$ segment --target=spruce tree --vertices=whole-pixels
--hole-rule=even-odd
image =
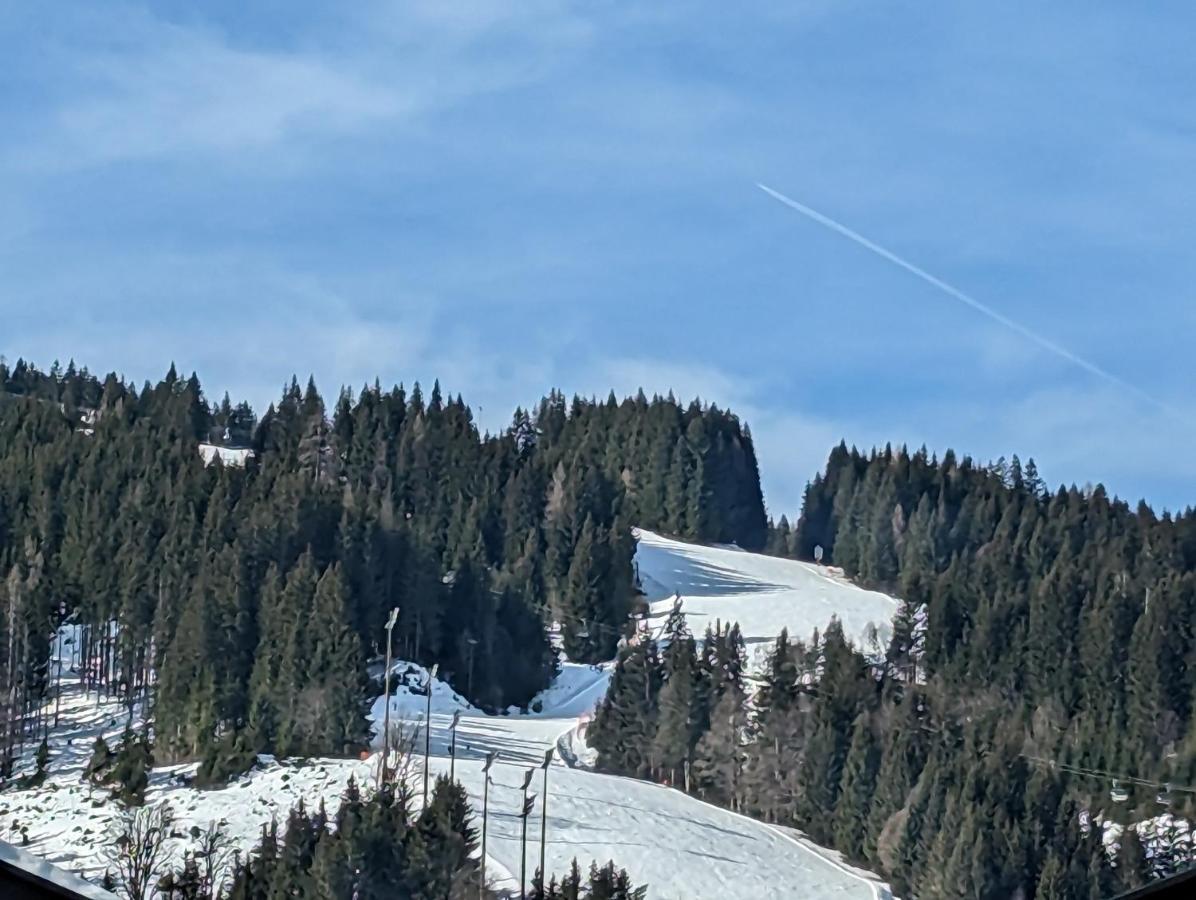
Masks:
[[[663,655],[663,684],[660,690],[655,734],[652,740],[650,756],[652,766],[658,775],[671,784],[689,788],[689,768],[698,736],[698,724],[696,704],[699,678],[695,645],[682,616],[676,608],[665,626],[664,639],[668,642]]]
[[[694,786],[703,797],[735,810],[741,809],[743,802],[743,743],[747,728],[747,706],[746,697],[737,685],[724,691],[711,713],[709,727],[699,739],[694,752],[693,771]]]
[[[650,638],[645,637],[631,642],[620,651],[606,696],[599,705],[587,739],[598,755],[597,764],[601,770],[644,777],[651,769],[651,749],[656,730],[662,674],[655,644]]]
[[[863,859],[871,804],[874,796],[880,756],[867,713],[861,713],[856,719],[852,733],[850,746],[844,764],[837,805],[834,810],[835,820],[833,830],[834,846],[849,858]]]

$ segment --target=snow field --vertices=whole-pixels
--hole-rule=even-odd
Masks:
[[[752,664],[758,665],[782,630],[787,628],[791,639],[809,640],[815,629],[824,630],[833,616],[840,620],[846,636],[861,650],[887,646],[898,601],[884,594],[863,589],[847,581],[838,570],[800,561],[773,557],[722,546],[706,546],[686,543],[637,528],[638,545],[636,559],[640,580],[649,602],[652,625],[660,626],[671,610],[676,593],[681,595],[683,613],[692,632],[700,639],[707,625],[739,623]]]
[[[792,832],[774,828],[705,803],[676,790],[651,783],[572,768],[557,755],[548,771],[549,799],[545,868],[551,873],[564,873],[575,856],[582,865],[613,859],[637,880],[650,884],[649,897],[669,900],[684,898],[874,898],[886,895],[870,876],[846,866]],[[478,813],[482,806],[482,766],[487,750],[497,750],[501,754],[492,771],[487,856],[510,874],[520,870],[522,783],[525,771],[537,767],[529,792],[541,797],[545,773],[539,769],[545,751],[570,735],[578,718],[602,698],[609,678],[609,668],[566,664],[554,685],[540,695],[541,714],[489,716],[471,707],[449,690],[433,690],[431,740],[433,773],[447,771],[452,715],[458,711],[456,778],[465,786]],[[404,687],[392,701],[392,725],[397,718],[422,726],[428,699]],[[539,799],[528,821],[528,874],[538,866],[543,809]],[[421,669],[400,662],[401,668],[418,670],[414,684],[427,683]],[[373,713],[376,722],[383,708],[380,700]]]

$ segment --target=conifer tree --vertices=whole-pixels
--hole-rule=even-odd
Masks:
[[[695,749],[693,765],[694,785],[702,796],[735,810],[742,807],[744,763],[742,745],[747,727],[747,699],[738,685],[733,685],[722,693],[711,713],[709,727],[699,739]]]
[[[879,754],[871,724],[866,714],[860,714],[856,719],[852,733],[850,746],[844,763],[842,779],[835,809],[834,846],[849,858],[863,858],[870,810],[874,795],[879,765]]]
[[[598,754],[598,767],[605,771],[645,776],[651,767],[651,748],[656,731],[661,675],[655,642],[648,637],[631,642],[620,651],[606,696],[598,707],[591,730],[590,744]]]
[[[657,724],[650,751],[652,767],[669,783],[689,788],[689,768],[698,736],[698,725],[696,703],[699,676],[694,641],[679,610],[675,609],[665,627],[664,639],[668,642],[663,657],[663,684],[659,693]]]

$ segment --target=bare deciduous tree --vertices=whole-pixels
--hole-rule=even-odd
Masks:
[[[386,783],[392,786],[412,784],[417,768],[422,764],[417,759],[415,753],[421,726],[398,720],[391,720],[387,741],[389,748],[389,761]],[[378,754],[375,773],[375,783],[382,787],[383,779],[382,765],[386,754]]]
[[[154,886],[165,872],[169,856],[167,845],[174,816],[170,807],[165,801],[153,806],[143,806],[127,812],[117,827],[119,831],[106,849],[107,857],[115,872],[115,879],[118,886],[130,900],[151,900]]]
[[[211,821],[199,838],[199,848],[193,852],[200,867],[202,879],[202,888],[207,896],[213,898],[218,897],[224,880],[229,871],[234,851],[233,841],[225,829],[226,822]]]

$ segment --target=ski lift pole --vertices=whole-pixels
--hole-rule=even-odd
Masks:
[[[423,785],[423,805],[425,809],[428,804],[430,749],[431,717],[431,705],[434,680],[438,670],[438,664],[434,664],[430,671],[427,683],[427,700],[425,726],[425,759]]]
[[[542,767],[544,772],[542,801],[541,802],[541,832],[540,865],[539,870],[540,876],[541,894],[542,896],[547,879],[545,864],[546,856],[546,835],[547,813],[548,781],[548,772],[553,756],[554,750],[550,747],[545,753]]]
[[[456,741],[456,732],[460,717],[460,710],[453,713],[450,729],[450,780],[455,782],[455,763]]]
[[[522,821],[520,887],[520,900],[526,900],[526,852],[527,830],[527,819],[534,805],[534,795],[529,797],[527,792],[535,771],[533,767],[526,771],[523,784],[523,803],[520,817]]]
[[[385,626],[387,640],[386,647],[386,656],[384,680],[384,694],[385,698],[382,763],[380,773],[380,787],[389,782],[390,718],[390,680],[392,661],[392,632],[399,613],[399,607],[395,606],[392,610]]]
[[[483,795],[483,817],[481,843],[481,869],[479,885],[479,900],[484,900],[486,889],[486,852],[488,808],[488,790],[491,781],[489,771],[498,755],[496,751],[488,751],[483,767],[484,786]]]

